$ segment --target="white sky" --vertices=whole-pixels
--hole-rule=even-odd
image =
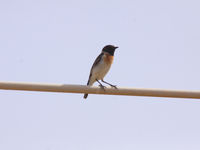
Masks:
[[[87,0],[83,1],[69,0],[0,0],[0,65],[1,69],[0,80],[5,81],[34,82],[72,84],[86,84],[92,63],[105,45],[112,44],[120,47],[116,50],[114,63],[105,80],[119,86],[128,87],[161,88],[174,89],[199,90],[200,80],[199,60],[200,50],[200,0],[167,0],[163,1],[157,0],[102,0],[97,1]],[[82,94],[51,93],[15,91],[6,91],[0,90],[0,149],[5,150],[95,150],[170,150],[200,150],[200,122],[199,118],[200,110],[200,101],[188,99],[179,99],[96,95],[90,95],[85,102]]]

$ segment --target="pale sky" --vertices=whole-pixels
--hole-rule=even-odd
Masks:
[[[86,84],[88,79],[90,69],[93,62],[105,45],[112,44],[120,47],[116,50],[114,64],[104,80],[123,87],[157,88],[170,89],[199,90],[200,84],[199,78],[200,74],[199,66],[200,62],[200,15],[200,0],[167,0],[163,1],[157,0],[101,0],[97,1],[87,0],[83,1],[73,0],[0,0],[0,65],[1,69],[0,80],[5,81],[51,83],[66,84]],[[124,96],[90,95],[87,100],[83,100],[83,94],[55,93],[15,91],[8,91],[0,90],[0,150],[7,150],[126,150],[200,150],[200,144],[200,100],[185,99],[159,98]]]

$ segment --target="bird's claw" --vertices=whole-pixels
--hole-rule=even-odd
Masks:
[[[102,90],[103,88],[104,92],[106,87],[107,86],[99,85]]]
[[[117,85],[109,85],[112,87],[116,89],[117,89]]]

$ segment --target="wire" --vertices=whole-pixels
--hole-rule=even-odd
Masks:
[[[108,87],[104,90],[99,87],[91,86],[79,85],[59,84],[54,84],[34,83],[29,83],[11,82],[0,82],[0,89],[5,90],[16,90],[31,91],[50,92],[54,92],[73,93],[80,93],[97,94],[116,95],[138,96],[160,97],[180,98],[187,98],[200,99],[200,91],[196,91],[178,90],[168,90],[164,89],[136,88],[129,88],[117,87],[117,89]]]

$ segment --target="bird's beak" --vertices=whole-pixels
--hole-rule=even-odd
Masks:
[[[115,47],[116,50],[118,47]]]

